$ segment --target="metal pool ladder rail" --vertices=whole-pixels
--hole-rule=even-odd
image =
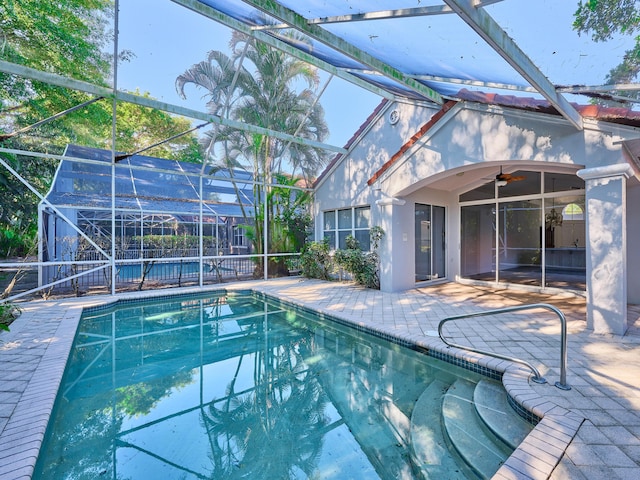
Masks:
[[[537,369],[527,361],[503,355],[449,342],[442,336],[442,329],[445,323],[455,320],[513,312],[518,311],[543,308],[552,311],[559,317],[561,324],[561,367],[560,380],[554,384],[556,387],[563,390],[570,390],[571,388],[566,382],[567,344],[566,319],[563,313],[558,309],[552,305],[541,303],[509,307],[448,317],[440,321],[438,327],[438,334],[441,340],[449,346],[510,361],[527,366],[534,374],[532,381],[543,384],[547,381],[542,377]]]

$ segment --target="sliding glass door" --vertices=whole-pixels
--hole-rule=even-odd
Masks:
[[[445,264],[445,208],[437,206],[421,204],[415,204],[415,281],[419,282],[446,277]]]

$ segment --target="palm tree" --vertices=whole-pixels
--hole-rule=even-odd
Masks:
[[[179,94],[186,99],[185,87],[190,84],[206,91],[207,108],[211,113],[246,123],[316,141],[323,141],[328,134],[323,108],[317,101],[316,90],[319,84],[319,77],[316,68],[241,33],[235,32],[230,40],[231,56],[218,51],[210,52],[205,61],[193,66],[177,78],[176,87]],[[309,182],[328,161],[328,156],[323,150],[259,134],[239,130],[217,124],[205,136],[206,163],[214,167],[227,169],[240,168],[252,172],[254,179],[262,179],[265,185],[271,184],[280,174],[287,173],[290,178],[301,177]],[[254,189],[254,200],[252,219],[256,220],[266,213],[268,224],[272,224],[276,207],[267,203],[271,188],[255,184]],[[260,254],[267,250],[271,253],[278,250],[264,248],[263,223],[256,221],[250,232],[256,253]],[[274,247],[282,242],[273,239],[274,229],[269,227],[267,245]],[[257,264],[256,275],[262,275],[261,264]],[[243,211],[246,221],[250,217]]]

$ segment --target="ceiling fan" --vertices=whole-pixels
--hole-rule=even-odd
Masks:
[[[512,182],[517,181],[521,181],[526,178],[523,176],[514,175],[507,173],[503,173],[501,166],[500,169],[500,173],[496,175],[495,181],[498,186],[504,186]]]

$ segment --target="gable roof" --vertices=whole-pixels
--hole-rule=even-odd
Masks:
[[[366,130],[368,127],[389,102],[387,99],[383,99],[376,107],[373,111],[365,120],[347,142],[344,147],[348,152],[355,143]],[[337,153],[313,183],[313,188],[317,187],[339,161],[348,154]]]
[[[457,96],[465,100],[485,104],[496,105],[515,109],[543,113],[557,116],[561,115],[557,111],[548,101],[531,98],[527,98],[469,91],[463,88]],[[634,127],[640,127],[640,112],[626,108],[610,107],[595,105],[575,105],[576,110],[580,112],[583,117]],[[394,164],[421,138],[458,102],[449,101],[420,128],[377,172],[367,181],[367,185],[372,185]],[[634,143],[629,147],[631,152],[636,151],[640,152],[640,144]],[[640,155],[633,159],[640,164]]]
[[[370,186],[399,159],[423,136],[458,102],[453,101],[449,101],[443,105],[441,109],[432,116],[429,121],[424,124],[378,171],[377,170],[374,174],[366,183]]]

